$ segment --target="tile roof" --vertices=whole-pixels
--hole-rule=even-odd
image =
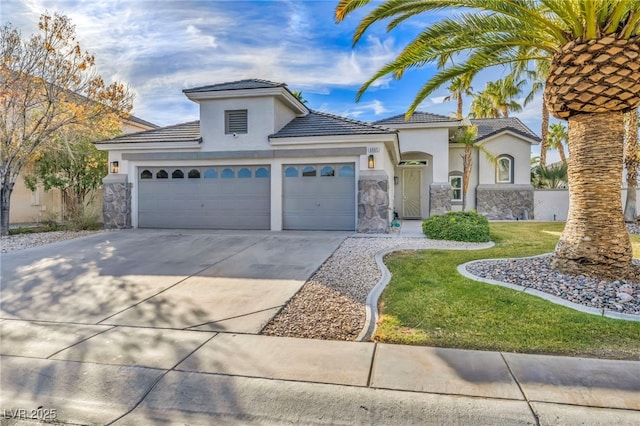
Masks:
[[[286,87],[286,84],[274,82],[266,80],[256,79],[247,79],[238,81],[221,83],[182,90],[185,93],[205,92],[214,91],[241,90],[250,89],[260,89],[269,88]]]
[[[405,118],[405,114],[401,114],[377,121],[372,124],[379,125],[409,124],[419,123],[426,123],[449,122],[454,122],[461,121],[456,118],[448,117],[443,115],[428,113],[427,112],[415,111],[408,121]]]
[[[160,128],[160,126],[142,119],[133,115],[129,115],[126,119],[132,122],[149,127],[156,129]]]
[[[188,142],[195,142],[200,141],[200,121],[194,121],[192,122],[184,123],[160,128],[121,136],[102,141],[94,142],[101,144],[115,144],[138,143],[155,143]]]
[[[308,115],[295,118],[276,133],[270,136],[270,138],[300,137],[319,136],[348,135],[379,134],[393,134],[398,132],[394,130],[371,124],[338,116],[316,111],[311,111]]]
[[[501,132],[509,130],[513,132],[521,135],[527,138],[532,139],[538,142],[542,139],[537,135],[517,118],[515,117],[508,117],[506,118],[471,119],[470,121],[473,125],[477,126],[478,132],[477,140],[479,141],[487,138]]]

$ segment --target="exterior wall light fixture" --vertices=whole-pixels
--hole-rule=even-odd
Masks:
[[[110,169],[111,173],[116,174],[119,172],[119,163],[118,161],[114,161],[110,163]]]
[[[373,154],[370,154],[368,157],[368,168],[371,169],[375,168],[375,158]]]

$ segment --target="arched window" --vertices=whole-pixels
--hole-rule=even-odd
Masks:
[[[463,202],[463,175],[459,173],[452,173],[449,177],[451,188],[451,201],[458,202]]]
[[[241,168],[238,172],[238,178],[251,178],[252,174],[250,169],[246,168]]]
[[[140,179],[152,179],[153,177],[153,175],[151,171],[149,170],[145,170],[141,172]]]
[[[235,177],[235,173],[233,169],[229,168],[224,168],[221,174],[221,178],[224,179],[231,179]]]
[[[335,176],[335,171],[333,167],[331,166],[326,166],[321,169],[321,176]]]
[[[256,170],[255,175],[256,178],[269,178],[269,171],[267,168],[261,167]]]
[[[184,174],[182,170],[178,169],[177,169],[172,172],[172,179],[180,179],[184,178]]]
[[[209,168],[205,170],[204,175],[204,179],[214,179],[218,177],[217,169]]]
[[[303,168],[302,175],[304,177],[311,177],[316,176],[316,168],[312,166],[307,166]]]
[[[285,177],[291,178],[292,177],[298,177],[298,171],[296,167],[287,167],[285,170]]]
[[[156,174],[156,179],[168,179],[168,174],[165,170],[161,169],[163,170],[159,170]]]
[[[191,179],[199,179],[201,176],[200,171],[197,169],[191,169],[188,174],[188,178]]]
[[[354,170],[353,166],[347,165],[340,167],[340,169],[339,176],[344,177],[353,177],[354,175]]]
[[[496,183],[514,183],[513,157],[506,155],[502,155],[497,158],[496,171]]]

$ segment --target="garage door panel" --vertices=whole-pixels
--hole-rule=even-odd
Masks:
[[[283,229],[306,230],[355,230],[355,176],[336,176],[335,172],[345,166],[354,170],[355,164],[345,164],[288,165],[284,165],[283,191]],[[317,176],[303,176],[303,172],[311,170],[313,167],[316,171]],[[334,170],[333,174],[323,176],[324,172]]]
[[[264,177],[270,175],[268,166],[227,166],[221,167],[207,166],[196,168],[195,176],[188,179],[188,173],[194,167],[182,168],[185,178],[172,178],[172,171],[178,168],[163,168],[170,171],[168,179],[157,179],[159,168],[144,168],[152,171],[153,179],[139,179],[138,207],[139,219],[139,227],[210,229],[270,229],[270,179]],[[242,175],[247,177],[249,169],[251,177],[237,178],[239,169],[244,169]],[[257,168],[261,168],[260,178],[253,177]],[[222,178],[222,176],[234,176],[229,178]]]

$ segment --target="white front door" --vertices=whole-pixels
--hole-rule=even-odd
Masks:
[[[418,219],[422,218],[421,211],[421,191],[422,171],[419,169],[408,169],[403,169],[403,218],[413,218]]]

